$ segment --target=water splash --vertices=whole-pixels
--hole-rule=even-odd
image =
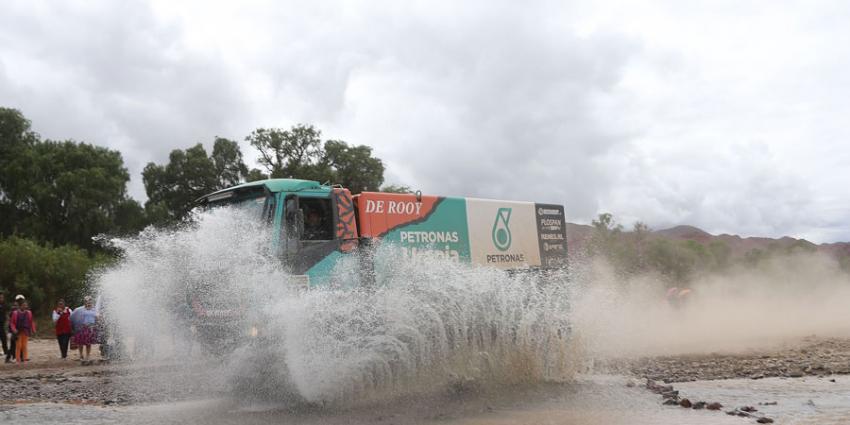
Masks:
[[[97,280],[120,339],[128,343],[124,352],[132,360],[188,355],[189,347],[199,345],[228,354],[221,370],[231,371],[221,385],[233,385],[241,396],[250,393],[317,403],[341,403],[405,393],[432,391],[450,386],[457,390],[484,389],[489,385],[562,380],[571,376],[569,283],[563,274],[515,274],[452,262],[435,256],[411,259],[388,246],[375,251],[377,283],[372,289],[345,288],[347,284],[304,290],[272,254],[268,229],[241,211],[219,209],[199,214],[194,224],[170,231],[149,229],[136,238],[113,241],[125,253],[118,265],[100,275]],[[197,320],[190,305],[200,299],[208,311],[219,311],[235,344],[229,346],[219,339],[212,345],[204,329],[212,319]],[[355,281],[359,269],[356,255],[349,255],[332,271],[337,282]],[[250,328],[259,328],[260,338],[253,340],[247,336]]]

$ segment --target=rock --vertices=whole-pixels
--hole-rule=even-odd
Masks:
[[[760,402],[759,405],[767,406],[776,405],[779,403],[775,401],[770,401],[772,402]]]
[[[835,379],[830,379],[829,381],[833,383],[837,382],[836,381]]]
[[[679,403],[680,406],[684,408],[691,408],[692,406],[692,404],[690,400],[686,398],[684,399],[682,399]]]
[[[629,380],[626,384],[626,388],[627,387],[631,388],[636,386],[636,384],[633,380]]]
[[[698,410],[703,409],[705,408],[707,403],[703,401],[699,401],[695,403],[694,403],[692,407],[694,409]]]
[[[751,406],[744,406],[738,409],[741,411],[750,413],[758,411],[757,410],[755,407]]]
[[[664,399],[663,405],[679,405],[679,401],[678,401],[675,399],[666,399],[665,401]]]
[[[738,413],[737,411],[733,410],[729,411],[726,411],[726,414],[732,416],[737,415]]]
[[[670,392],[665,392],[661,394],[664,399],[673,399],[678,398],[679,394],[679,391],[668,391]]]
[[[718,402],[713,402],[706,405],[706,408],[709,410],[719,410],[724,406]]]
[[[762,424],[766,424],[775,422],[771,419],[766,417],[759,417],[756,422]]]
[[[804,376],[804,372],[802,370],[798,369],[794,369],[789,371],[786,375],[788,377],[794,378],[798,378]]]

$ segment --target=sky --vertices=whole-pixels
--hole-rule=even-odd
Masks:
[[[323,137],[371,146],[387,167],[386,181],[434,194],[524,200],[564,204],[570,221],[587,224],[600,212],[609,212],[628,229],[637,219],[659,229],[687,223],[716,234],[802,237],[817,242],[850,241],[850,202],[843,191],[850,179],[850,3],[839,1],[762,2],[444,1],[239,1],[75,1],[0,0],[0,105],[20,109],[44,138],[84,141],[120,150],[131,174],[130,195],[145,200],[140,172],[147,162],[165,163],[171,150],[204,143],[209,150],[216,135],[240,141],[249,163],[258,155],[243,140],[255,128],[311,123],[323,130]]]

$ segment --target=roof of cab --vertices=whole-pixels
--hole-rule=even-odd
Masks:
[[[206,195],[198,199],[198,202],[213,195],[235,190],[263,186],[270,192],[274,193],[281,192],[295,192],[309,190],[317,190],[328,189],[328,187],[321,185],[318,181],[297,179],[275,178],[244,183],[239,185],[220,190]]]

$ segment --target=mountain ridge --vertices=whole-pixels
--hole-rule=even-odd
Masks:
[[[850,242],[837,242],[816,244],[805,239],[786,236],[775,238],[756,236],[743,237],[738,235],[726,233],[715,235],[691,225],[678,225],[668,228],[648,231],[649,239],[662,238],[677,240],[692,240],[706,245],[716,241],[725,243],[731,250],[732,256],[741,256],[755,249],[764,250],[779,248],[793,249],[796,245],[803,248],[810,248],[814,247],[816,251],[834,255],[850,255]],[[594,229],[594,226],[572,223],[567,223],[567,235],[570,254],[576,254],[582,249],[590,238]],[[627,235],[633,233],[624,231],[623,234]]]

